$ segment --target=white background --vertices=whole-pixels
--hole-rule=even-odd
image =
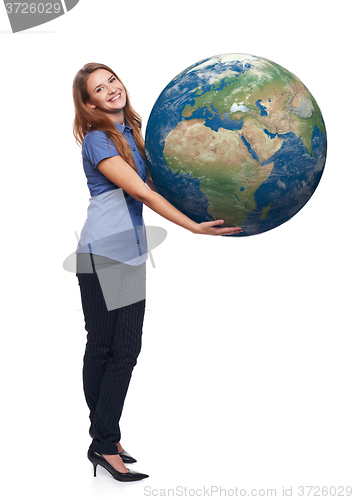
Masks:
[[[352,23],[347,2],[284,1],[223,2],[82,0],[72,11],[50,23],[13,35],[4,8],[0,6],[1,79],[1,283],[2,291],[1,374],[1,484],[6,499],[93,499],[134,498],[178,494],[176,488],[186,496],[198,495],[200,488],[244,489],[275,488],[280,498],[284,487],[292,487],[295,498],[300,485],[353,486],[353,331],[352,310],[353,109]],[[328,154],[324,175],[312,199],[291,221],[265,234],[246,238],[217,238],[192,235],[145,208],[145,224],[164,227],[169,233],[164,243],[153,251],[156,269],[148,262],[148,297],[142,349],[129,390],[121,422],[123,446],[139,460],[132,468],[151,475],[143,481],[129,484],[116,482],[100,467],[95,478],[86,454],[90,441],[88,412],[82,390],[81,370],[86,336],[76,275],[63,271],[62,262],[76,247],[75,231],[80,232],[86,217],[89,194],[81,163],[81,153],[72,135],[73,108],[71,90],[74,75],[86,62],[101,62],[113,67],[129,90],[133,106],[143,116],[144,128],[155,100],[170,80],[185,68],[206,57],[230,52],[251,54],[271,59],[297,75],[313,94],[322,111],[328,133]],[[226,497],[220,490],[213,498]]]

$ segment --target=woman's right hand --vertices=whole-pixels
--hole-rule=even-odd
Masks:
[[[199,234],[212,235],[216,236],[221,235],[231,235],[238,234],[243,231],[241,227],[214,227],[220,225],[224,223],[224,220],[218,220],[214,221],[205,222],[198,224],[196,230],[193,231],[194,233]]]

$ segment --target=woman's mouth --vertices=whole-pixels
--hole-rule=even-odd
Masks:
[[[121,95],[120,93],[116,95],[112,98],[108,100],[110,101],[107,102],[114,102],[118,100],[119,98],[120,100]]]

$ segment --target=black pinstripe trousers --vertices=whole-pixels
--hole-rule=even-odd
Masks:
[[[133,369],[136,364],[142,343],[142,332],[145,309],[145,299],[114,309],[108,310],[104,295],[97,271],[91,256],[93,272],[80,272],[80,265],[76,274],[78,279],[84,316],[87,339],[83,363],[83,382],[85,398],[89,408],[92,428],[95,435],[90,447],[93,451],[106,454],[118,454],[117,444],[121,438],[119,422],[122,412]],[[124,272],[110,284],[111,289],[123,289],[128,292],[132,287],[145,286],[145,263],[140,266],[129,266],[122,264]]]

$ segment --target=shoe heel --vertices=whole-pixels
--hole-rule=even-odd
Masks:
[[[93,464],[94,470],[94,477],[96,477],[96,474],[97,464]]]

